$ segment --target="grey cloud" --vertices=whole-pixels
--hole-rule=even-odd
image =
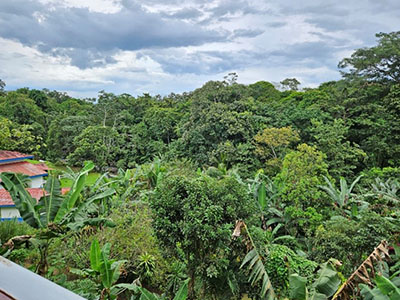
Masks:
[[[251,14],[258,15],[263,15],[271,12],[265,11],[259,8],[256,8],[249,3],[248,1],[244,0],[236,0],[238,1],[230,0],[221,0],[215,7],[209,8],[205,7],[204,10],[206,12],[210,15],[199,23],[202,24],[206,24],[218,22],[227,22],[231,21],[234,17],[247,15]]]
[[[329,65],[332,67],[336,67],[337,62],[335,56],[334,57],[335,52],[339,50],[332,45],[325,41],[320,42],[310,42],[294,44],[280,50],[272,51],[268,53],[271,56],[281,58],[280,64],[285,65],[293,65],[305,64],[310,67],[315,67],[325,65]]]
[[[255,37],[259,35],[260,35],[265,32],[265,30],[259,29],[238,29],[233,31],[233,38],[244,37],[249,37],[247,38]]]
[[[287,25],[287,22],[283,21],[277,21],[273,22],[267,22],[266,25],[267,27],[274,28],[279,28],[284,26]]]
[[[239,1],[241,0],[234,1],[228,0],[224,0],[217,6],[209,10],[209,11],[213,13],[213,17],[222,17],[227,15],[230,14],[240,13],[244,15],[247,14],[259,14],[262,12],[261,11],[253,7],[246,1]]]
[[[31,17],[32,13],[39,10],[43,9],[43,5],[39,3],[31,1],[22,0],[13,0],[11,1],[0,1],[0,12],[1,14],[5,14],[17,16],[26,16]]]
[[[186,0],[182,6],[182,0],[114,0],[122,6],[119,12],[110,14],[98,13],[82,8],[66,8],[54,3],[50,10],[37,0],[0,0],[0,37],[12,39],[39,50],[42,54],[68,58],[71,63],[81,69],[99,67],[114,63],[114,55],[121,50],[135,51],[137,58],[146,57],[136,70],[130,62],[125,69],[122,63],[109,75],[99,71],[97,80],[82,80],[78,83],[66,79],[66,84],[57,83],[63,89],[71,89],[71,81],[78,93],[90,90],[110,89],[116,92],[130,92],[132,88],[140,90],[164,88],[162,92],[181,91],[197,82],[215,78],[216,74],[245,70],[273,70],[276,82],[293,72],[306,83],[318,84],[323,81],[337,79],[340,75],[336,68],[340,54],[359,47],[376,45],[375,33],[398,30],[400,24],[397,17],[400,7],[400,1],[396,0],[348,0],[344,3],[334,0],[319,2],[311,0],[285,2],[276,0]],[[162,77],[154,74],[151,60],[157,61],[168,76]],[[24,86],[31,84],[23,81],[23,70],[20,75],[12,75]],[[151,13],[152,8],[158,8],[171,5],[166,11]],[[249,37],[247,50],[243,50],[242,37]],[[18,55],[10,56],[3,53],[3,57],[9,57],[18,62]],[[40,72],[37,62],[32,68]],[[221,51],[212,51],[206,49],[216,49],[217,44]],[[201,50],[191,47],[197,45],[202,45]],[[298,42],[293,45],[292,37]],[[37,15],[42,22],[38,22]]]
[[[335,16],[344,17],[348,16],[352,12],[354,8],[350,2],[354,0],[350,0],[344,5],[338,5],[337,1],[330,0],[326,0],[322,2],[311,1],[309,0],[305,0],[300,2],[281,3],[278,10],[283,14],[293,14],[297,15],[301,14],[304,15],[327,16]]]
[[[195,53],[186,54],[179,51],[170,51],[166,50],[161,52],[148,51],[144,53],[140,55],[147,55],[160,64],[165,72],[172,74],[196,74],[209,75],[228,71],[234,69],[238,70],[253,65],[261,63],[259,58],[266,59],[266,56],[257,52],[247,51],[228,52],[224,51],[199,51]]]
[[[162,14],[163,16],[171,18],[180,19],[185,19],[183,20],[189,19],[193,19],[201,17],[204,14],[199,9],[193,8],[184,8],[182,9],[170,14]]]
[[[28,46],[40,46],[40,50],[50,52],[54,49],[63,48],[68,49],[72,48],[77,49],[88,59],[92,58],[99,59],[98,55],[90,49],[95,49],[101,52],[115,49],[134,50],[145,48],[170,47],[179,47],[191,45],[200,45],[204,43],[224,40],[227,34],[220,31],[210,30],[178,20],[163,20],[159,15],[146,12],[137,5],[130,10],[123,10],[114,14],[107,14],[92,12],[83,8],[64,8],[58,7],[53,11],[46,10],[44,6],[40,6],[35,2],[29,1],[25,3],[25,15],[13,14],[13,5],[0,6],[0,37],[17,40]],[[32,12],[38,10],[46,16],[42,23],[37,21]],[[70,57],[82,67],[82,59],[78,62],[76,57]],[[16,6],[21,4],[15,1]],[[26,12],[31,11],[31,16]],[[71,51],[63,51],[67,53]]]
[[[57,48],[51,50],[50,54],[54,56],[64,56],[70,58],[71,64],[78,67],[82,69],[104,66],[108,64],[116,63],[117,62],[112,56],[114,53],[114,51],[102,52],[98,51],[95,49],[67,48]]]

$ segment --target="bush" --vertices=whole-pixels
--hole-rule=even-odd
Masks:
[[[374,167],[361,173],[365,176],[362,177],[360,182],[364,187],[369,188],[370,188],[371,184],[375,183],[375,178],[379,178],[383,181],[385,181],[389,179],[396,179],[400,178],[400,168],[396,168],[390,167],[380,168]]]
[[[59,253],[50,257],[56,261],[62,258],[68,268],[77,268],[82,269],[90,267],[89,254],[91,242],[95,239],[99,240],[100,244],[111,243],[112,247],[111,257],[120,260],[126,260],[122,277],[122,281],[130,282],[139,277],[142,284],[154,286],[161,289],[166,286],[166,278],[169,267],[169,263],[164,259],[160,250],[151,225],[152,220],[151,215],[151,211],[146,203],[129,207],[119,207],[113,210],[109,218],[117,225],[113,228],[108,227],[98,230],[88,227],[82,230],[78,233],[71,234],[62,241],[58,239],[52,246],[51,253]]]
[[[21,235],[32,234],[33,230],[30,226],[23,222],[19,222],[16,218],[12,220],[8,220],[2,221],[0,223],[0,243],[4,243],[8,241],[10,238]]]
[[[317,228],[322,222],[323,216],[317,212],[315,208],[311,207],[307,207],[306,209],[300,209],[294,206],[287,206],[285,209],[285,218],[288,220],[287,229],[293,236],[307,236],[313,234]]]
[[[184,252],[187,263],[189,276],[193,279],[197,277],[203,286],[207,286],[209,290],[220,285],[221,278],[226,277],[226,272],[230,267],[229,255],[233,252],[230,247],[233,228],[236,220],[249,218],[255,211],[255,205],[244,186],[240,185],[234,178],[226,177],[220,180],[205,176],[193,179],[189,179],[183,176],[169,176],[157,188],[151,200],[151,205],[155,214],[153,225],[160,240],[167,251],[173,255],[177,255],[180,249]],[[193,293],[193,286],[189,286],[189,290]]]
[[[303,257],[296,254],[294,251],[283,245],[279,245],[273,244],[268,247],[268,253],[266,257],[265,264],[266,269],[276,293],[281,295],[286,296],[288,285],[288,280],[289,274],[296,273],[311,280],[313,275],[314,270],[317,268],[318,264]]]
[[[165,286],[169,263],[164,259],[158,246],[158,242],[153,230],[151,209],[145,204],[128,207],[115,209],[110,217],[116,225],[116,227],[110,228],[106,228],[96,234],[96,237],[102,245],[107,242],[112,244],[113,250],[111,254],[112,258],[120,260],[128,260],[125,264],[126,270],[130,276],[136,277],[140,276],[142,283],[151,285],[160,288]]]
[[[360,264],[383,239],[389,240],[395,231],[399,231],[390,222],[383,217],[373,212],[366,212],[361,214],[359,222],[341,217],[335,217],[335,219],[328,221],[316,231],[316,234],[313,240],[313,247],[311,257],[318,262],[323,262],[330,258],[335,258],[339,260],[343,263],[343,270],[345,275],[349,275],[353,270],[357,268]]]
[[[311,254],[312,259],[320,263],[324,262],[330,258],[336,258],[342,262],[346,274],[351,273],[352,266],[357,266],[361,256],[360,251],[354,239],[357,235],[358,227],[357,222],[341,217],[334,218],[336,219],[325,222],[323,226],[321,226],[317,229],[316,234],[312,241],[313,246]]]
[[[21,222],[16,219],[0,221],[0,245],[7,242],[10,239],[17,236],[26,235],[31,235],[35,233],[34,229],[24,222]],[[9,254],[7,258],[12,261],[16,263],[20,264],[27,268],[34,269],[34,266],[38,259],[38,251],[31,245],[24,243],[23,245],[19,245]],[[25,249],[25,246],[30,247]]]
[[[329,176],[327,170],[328,166],[325,162],[326,155],[319,151],[314,147],[309,146],[306,144],[302,144],[298,146],[296,151],[292,151],[287,154],[284,159],[282,168],[280,173],[275,177],[275,181],[278,187],[280,187],[281,198],[283,202],[304,209],[308,207],[321,208],[327,206],[328,200],[326,196],[318,186],[323,184],[323,176]]]

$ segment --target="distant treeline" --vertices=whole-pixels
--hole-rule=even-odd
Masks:
[[[128,168],[150,161],[158,155],[168,160],[186,158],[200,167],[224,165],[229,168],[236,167],[241,173],[250,174],[261,168],[265,169],[267,174],[274,175],[279,171],[284,156],[302,144],[306,144],[321,152],[333,177],[343,176],[348,177],[372,168],[397,167],[400,162],[400,83],[399,56],[400,32],[378,34],[378,46],[356,50],[351,57],[338,63],[343,72],[343,80],[322,83],[318,88],[299,90],[297,79],[283,80],[284,89],[278,91],[270,82],[260,81],[250,85],[238,84],[234,74],[222,81],[209,81],[200,88],[188,93],[169,95],[165,97],[146,95],[136,97],[126,94],[117,95],[101,91],[97,99],[77,99],[56,91],[23,88],[5,92],[3,81],[0,87],[0,148],[36,154],[39,158],[55,161],[65,161],[72,165],[80,165],[87,160],[92,160],[100,170],[112,167]]]

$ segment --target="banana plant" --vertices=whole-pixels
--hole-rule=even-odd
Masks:
[[[318,186],[322,189],[330,196],[334,203],[337,207],[342,208],[348,204],[352,199],[353,193],[352,195],[352,191],[355,186],[359,181],[363,175],[359,175],[351,184],[349,188],[346,180],[342,176],[340,179],[340,190],[337,189],[334,185],[328,178],[324,176],[325,182],[328,184],[324,186]]]
[[[100,296],[99,299],[106,300],[113,300],[118,299],[118,295],[124,291],[129,290],[135,293],[139,293],[138,286],[134,283],[129,284],[125,283],[116,284],[120,276],[123,265],[126,261],[120,260],[109,259],[110,254],[111,244],[107,242],[101,249],[98,240],[94,240],[91,245],[90,252],[90,268],[82,270],[80,269],[70,269],[71,273],[82,276],[93,278],[99,285],[99,292]]]
[[[384,270],[375,276],[374,280],[375,286],[372,285],[362,284],[359,285],[360,289],[360,293],[364,300],[370,300],[374,299],[379,300],[399,300],[400,298],[400,247],[396,245],[392,245],[396,253],[390,257],[393,264],[389,269],[386,263],[386,270]]]
[[[146,164],[141,166],[137,166],[137,168],[140,173],[140,178],[142,181],[146,183],[148,189],[154,189],[162,180],[167,174],[167,168],[162,164],[162,160],[159,158],[155,158],[153,162],[150,164]]]
[[[274,182],[265,175],[264,174],[263,170],[259,170],[256,174],[253,179],[247,179],[247,190],[250,195],[252,195],[254,200],[255,200],[259,210],[263,230],[266,230],[269,225],[266,219],[267,214],[269,214],[269,210],[274,210],[277,205],[279,192]],[[239,184],[245,185],[244,181],[238,180]]]
[[[135,295],[140,295],[134,299],[134,295],[132,299],[147,300],[162,300],[166,299],[164,295],[158,295],[149,291],[145,288],[140,286],[139,280],[136,280],[132,283],[122,283],[116,284],[120,276],[123,265],[126,261],[122,260],[109,259],[110,254],[111,244],[107,242],[101,249],[98,241],[94,240],[91,245],[90,254],[90,269],[71,269],[72,273],[82,276],[94,278],[99,285],[100,299],[109,300],[113,300],[118,299],[118,295],[127,290],[131,291]],[[189,279],[185,280],[173,299],[174,300],[186,300],[188,295],[188,285]]]
[[[141,293],[139,300],[166,300],[167,298],[163,295],[158,295],[154,293],[152,293],[146,289],[142,287],[139,287],[139,290]],[[188,283],[190,279],[186,279],[183,283],[182,285],[175,295],[176,296],[172,299],[174,300],[186,300],[188,296]]]
[[[40,256],[40,261],[37,268],[37,272],[42,275],[46,274],[48,269],[47,256],[48,248],[53,238],[61,236],[70,230],[77,230],[87,225],[92,225],[97,226],[102,224],[109,225],[113,225],[108,220],[101,218],[90,218],[89,214],[95,210],[96,202],[103,198],[111,195],[116,191],[109,189],[90,195],[87,199],[83,199],[81,194],[86,184],[86,179],[89,172],[94,168],[94,163],[88,162],[76,175],[69,191],[63,196],[60,182],[55,174],[49,176],[44,187],[43,195],[38,201],[32,197],[26,188],[28,180],[26,175],[10,173],[3,173],[0,175],[1,183],[10,194],[16,207],[24,221],[33,228],[39,229],[38,233],[34,236],[32,236],[30,242],[39,248]]]
[[[289,277],[289,289],[290,299],[297,300],[327,300],[335,294],[341,283],[341,281],[337,271],[336,272],[335,266],[340,263],[335,259],[330,259],[330,260],[322,264],[319,269],[317,278],[309,289],[307,286],[307,278],[303,277],[298,274],[291,274]]]
[[[358,198],[352,192],[355,186],[364,175],[360,175],[348,186],[346,179],[342,177],[340,179],[340,190],[336,188],[332,182],[328,178],[324,176],[327,185],[318,187],[325,191],[332,200],[335,208],[339,210],[343,215],[348,215],[352,218],[357,218],[359,214],[359,211],[364,210],[368,207],[369,203]]]
[[[379,178],[376,178],[374,184],[372,184],[372,189],[374,193],[380,197],[384,198],[389,201],[397,205],[400,201],[400,196],[398,196],[398,192],[400,189],[400,185],[398,181],[391,179],[386,180],[388,181],[383,181]]]
[[[372,288],[365,284],[360,284],[360,293],[365,300],[400,300],[400,278],[398,277],[392,280],[383,276],[377,275],[375,278],[376,287]]]

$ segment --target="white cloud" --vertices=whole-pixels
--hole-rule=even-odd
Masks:
[[[91,0],[87,1],[83,0],[40,0],[38,1],[46,5],[56,7],[60,6],[68,8],[88,8],[91,12],[108,13],[115,13],[121,10],[122,6],[121,7],[120,1],[112,0]]]
[[[10,88],[28,86],[38,88],[47,88],[70,92],[75,96],[96,96],[101,89],[117,93],[127,92],[135,95],[145,92],[166,94],[191,90],[200,86],[208,80],[220,80],[228,73],[233,71],[239,73],[239,82],[250,83],[260,80],[277,82],[287,77],[297,77],[306,86],[315,86],[324,81],[338,79],[340,75],[336,68],[338,62],[352,53],[354,48],[374,45],[376,32],[398,30],[400,22],[396,15],[397,0],[385,0],[385,7],[369,0],[361,6],[358,0],[350,0],[345,3],[329,0],[319,3],[309,0],[301,2],[286,3],[281,1],[245,0],[192,0],[188,1],[168,0],[149,0],[144,2],[137,0],[15,0],[27,5],[17,4],[13,1],[0,3],[0,22],[7,19],[6,27],[0,28],[0,76]]]

